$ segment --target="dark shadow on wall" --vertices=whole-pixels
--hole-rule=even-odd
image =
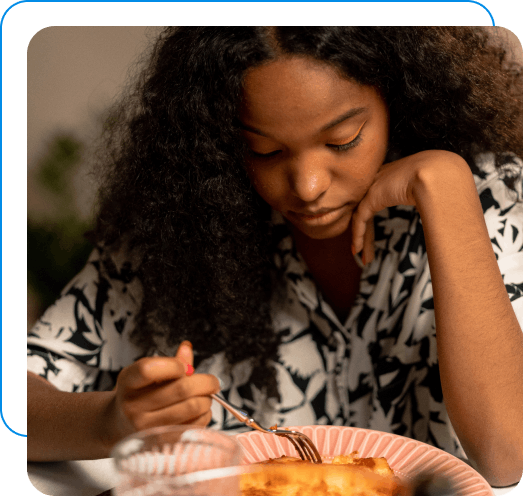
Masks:
[[[83,266],[93,246],[84,238],[84,233],[91,228],[91,221],[81,219],[74,207],[74,197],[73,178],[81,163],[83,145],[71,135],[63,134],[55,137],[50,142],[46,153],[37,165],[35,179],[37,185],[55,207],[33,218],[28,214],[27,237],[27,246],[28,288],[33,299],[34,315],[38,316],[53,303],[65,285],[74,277]],[[28,317],[28,326],[32,324]]]

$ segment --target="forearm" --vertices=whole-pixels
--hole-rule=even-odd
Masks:
[[[29,461],[51,461],[81,459],[92,459],[108,457],[112,442],[111,435],[111,425],[108,413],[114,394],[113,392],[71,393],[60,391],[40,377],[28,372],[27,394],[28,398],[28,415],[27,419],[28,429],[27,452]]]
[[[464,164],[447,168],[444,175],[429,169],[419,175],[414,195],[423,225],[433,286],[439,365],[444,397],[451,421],[466,452],[486,478],[494,485],[507,485],[519,481],[523,464],[523,338],[500,274],[485,224],[481,207],[472,176]]]

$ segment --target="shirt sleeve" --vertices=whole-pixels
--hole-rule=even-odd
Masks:
[[[491,168],[485,179],[480,186],[480,199],[484,210],[485,220],[493,248],[504,283],[520,325],[523,330],[523,200],[518,190],[514,191],[509,189],[505,184],[501,174]],[[514,159],[521,162],[518,158]]]
[[[55,303],[49,307],[28,334],[28,370],[43,377],[60,390],[74,392],[110,390],[114,386],[117,375],[122,368],[132,363],[143,354],[129,339],[140,307],[141,295],[141,286],[129,263],[120,261],[108,263],[98,247],[92,253],[85,267],[64,289]]]

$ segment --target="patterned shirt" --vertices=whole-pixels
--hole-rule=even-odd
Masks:
[[[275,255],[275,265],[284,271],[286,288],[284,301],[275,301],[272,309],[274,329],[284,335],[275,367],[281,399],[267,398],[250,381],[252,366],[248,360],[229,368],[223,352],[199,363],[196,372],[213,374],[220,378],[223,395],[236,405],[250,412],[264,425],[284,426],[321,424],[353,426],[391,432],[420,440],[443,449],[457,456],[465,456],[450,423],[444,403],[439,375],[432,286],[422,226],[418,212],[412,207],[399,206],[384,210],[375,216],[375,259],[363,268],[358,294],[345,322],[341,322],[323,297],[296,248],[280,214],[275,214],[273,221],[283,233]],[[68,284],[55,304],[48,309],[28,335],[28,368],[64,391],[106,390],[113,387],[119,371],[144,355],[129,339],[141,299],[141,287],[125,259],[114,259],[115,265],[110,271],[100,261],[99,249],[93,252],[84,269]],[[481,172],[475,178],[492,244],[506,288],[519,322],[523,323],[523,203],[516,202],[517,196],[504,185],[503,177],[514,173],[516,158],[499,173],[494,167],[494,155],[485,153],[477,159]],[[212,427],[230,431],[240,431],[246,428],[214,402]],[[157,342],[157,348],[168,354],[175,353],[165,343]],[[517,189],[521,199],[520,178]]]

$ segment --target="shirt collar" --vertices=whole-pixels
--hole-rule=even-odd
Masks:
[[[311,274],[308,270],[306,263],[297,250],[290,230],[283,216],[280,212],[273,210],[272,215],[272,224],[276,229],[281,230],[279,234],[281,236],[275,252],[275,262],[278,269],[283,271],[283,275],[289,288],[296,296],[299,301],[310,310],[327,318],[339,328],[344,329],[336,315],[328,303],[323,300],[320,290],[316,285]]]

